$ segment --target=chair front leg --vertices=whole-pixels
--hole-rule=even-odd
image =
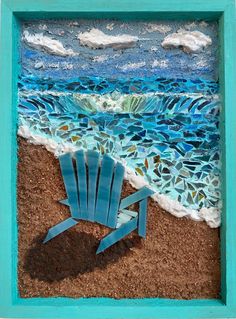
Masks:
[[[123,238],[136,229],[137,229],[138,225],[138,217],[137,217],[135,218],[134,218],[128,222],[120,226],[120,227],[109,234],[101,240],[98,248],[96,252],[96,254],[98,254],[117,242]]]
[[[138,224],[138,232],[139,236],[143,237],[144,239],[146,236],[146,231],[147,213],[147,198],[146,198],[141,201],[140,200],[139,207]]]
[[[79,222],[75,220],[71,217],[50,228],[47,234],[47,235],[44,240],[43,243],[45,243],[57,236],[63,232],[69,229],[78,223]]]

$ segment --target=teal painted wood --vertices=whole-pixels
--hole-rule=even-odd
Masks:
[[[88,154],[82,150],[78,150],[73,154],[71,153],[65,154],[59,157],[61,172],[63,178],[68,199],[59,201],[70,207],[71,217],[49,229],[43,243],[46,243],[70,228],[77,224],[79,220],[88,220],[89,215],[87,209],[87,203],[90,199],[87,195],[87,190],[91,181],[93,185],[92,189],[95,193],[91,193],[93,203],[96,196],[96,209],[94,217],[95,221],[109,227],[109,223],[118,222],[111,228],[118,228],[102,239],[96,253],[98,254],[117,242],[124,237],[137,228],[138,232],[143,237],[145,236],[146,224],[147,202],[147,197],[153,195],[153,191],[144,187],[121,201],[121,191],[124,175],[124,168],[120,163],[116,163],[110,156],[104,155],[100,161],[98,152],[96,157],[95,152],[88,151]],[[123,209],[132,204],[137,203],[142,200],[140,204],[140,213],[141,223],[139,219],[139,214],[132,211],[123,210],[123,212],[119,211],[120,201]],[[97,176],[97,180],[90,181],[87,175],[91,177]],[[74,166],[72,157],[75,157],[76,170]],[[92,174],[90,172],[90,168],[89,164],[91,164]],[[131,223],[131,218],[137,221]],[[79,213],[75,210],[79,208]],[[96,167],[97,172],[93,171]]]
[[[117,163],[115,168],[112,188],[111,195],[110,204],[108,216],[107,225],[112,228],[115,228],[117,221],[117,214],[119,207],[121,194],[123,182],[124,174],[124,166],[119,163]]]
[[[44,239],[43,243],[45,243],[63,232],[71,228],[77,224],[79,222],[71,217],[70,217],[56,225],[50,228],[50,229],[47,234],[46,238]]]
[[[96,221],[104,225],[108,224],[107,223],[109,208],[110,191],[111,191],[112,180],[114,168],[114,160],[112,160],[109,156],[105,155],[102,160],[100,176],[98,186],[98,190],[96,206],[95,217],[95,221]]]
[[[68,200],[69,199],[62,199],[64,200],[59,200],[60,203],[67,206],[70,206]]]
[[[121,210],[126,208],[131,205],[144,199],[153,194],[153,190],[152,192],[149,188],[145,187],[143,187],[143,188],[136,192],[121,200],[120,207]]]
[[[86,169],[85,164],[84,153],[83,151],[79,151],[75,153],[76,162],[77,170],[77,174],[79,197],[79,201],[81,216],[82,219],[88,220],[87,201],[87,184]]]
[[[68,203],[70,208],[71,216],[75,218],[80,218],[81,214],[79,205],[78,204],[78,191],[76,179],[74,173],[74,169],[72,161],[72,158],[70,154],[66,154],[60,157],[60,165],[65,186],[68,200]]]
[[[129,11],[139,12],[140,11],[146,11],[150,12],[155,11],[179,12],[206,11],[210,12],[219,11],[224,11],[224,8],[228,5],[229,1],[227,0],[216,0],[212,1],[196,0],[191,1],[191,5],[185,0],[177,0],[160,1],[157,3],[152,0],[146,0],[145,2],[141,0],[133,0],[125,1],[127,0],[113,1],[109,2],[105,0],[100,1],[92,0],[88,2],[85,0],[80,1],[72,0],[66,2],[62,0],[52,0],[49,2],[46,0],[39,0],[35,3],[30,5],[30,11],[29,8],[29,4],[28,0],[23,0],[19,1],[15,0],[6,1],[11,9],[15,12],[40,11],[43,10],[47,12],[50,11],[56,12],[63,11],[69,12],[88,11],[88,12],[95,11],[110,12],[118,10],[122,12]]]
[[[110,17],[114,16],[112,12],[118,12],[122,13],[122,18],[135,18],[139,12],[142,17],[148,19],[146,12],[148,12],[150,19],[156,18],[156,12],[158,12],[159,17],[167,19],[172,18],[179,18],[183,19],[194,18],[214,18],[224,11],[230,0],[210,0],[206,1],[202,0],[197,0],[191,1],[191,4],[185,0],[170,0],[166,1],[142,0],[116,0],[110,1],[104,0],[100,1],[94,0],[86,1],[88,0],[72,0],[68,1],[58,0],[53,0],[49,1],[45,0],[40,0],[31,4],[31,8],[29,11],[29,0],[23,0],[19,1],[15,0],[8,0],[7,2],[14,12],[18,14],[19,17],[30,18],[41,18],[50,17],[51,12],[58,17],[65,17],[64,12],[69,12],[71,17],[81,16],[81,13],[84,13],[83,17],[96,17],[98,12],[102,13],[101,17],[107,17],[108,12]]]
[[[236,93],[236,72],[234,55],[236,51],[235,4],[233,0],[161,0],[157,1],[151,0],[122,0],[118,1],[88,0],[38,0],[34,2],[29,0],[1,0],[0,52],[0,118],[2,130],[0,140],[1,157],[0,166],[0,187],[5,191],[0,193],[0,260],[1,264],[0,279],[0,317],[51,318],[134,318],[232,318],[236,318],[236,250],[236,221],[234,191],[236,187],[236,147],[235,143]],[[18,67],[17,45],[19,25],[15,16],[20,18],[91,17],[145,18],[150,19],[170,18],[183,19],[198,18],[212,19],[219,18],[221,56],[220,69],[220,82],[224,105],[221,121],[221,131],[223,155],[223,209],[221,235],[222,271],[222,300],[204,300],[180,301],[164,299],[120,300],[115,300],[107,298],[74,299],[66,298],[35,298],[24,300],[17,295],[17,258],[16,253],[17,245],[16,200],[16,165],[17,161],[16,128],[17,81]]]
[[[106,236],[106,237],[102,239],[97,250],[96,254],[97,254],[103,251],[112,245],[126,236],[133,231],[138,228],[138,217],[134,218],[128,222],[122,225],[117,229],[111,233]]]
[[[99,161],[98,163],[99,155],[97,152],[93,151],[88,151],[87,153],[87,157],[89,168],[90,166],[89,175],[88,195],[89,200],[90,199],[88,203],[88,218],[90,221],[94,221],[95,215],[95,211],[96,197],[96,192],[98,171]]]
[[[233,316],[232,309],[228,308],[218,301],[207,300],[203,303],[197,301],[193,304],[190,300],[190,306],[186,306],[186,301],[179,301],[178,304],[172,304],[171,300],[165,300],[166,302],[159,304],[157,299],[153,299],[144,303],[143,301],[136,300],[125,302],[117,300],[116,303],[113,299],[93,298],[88,300],[82,299],[79,301],[75,301],[67,299],[63,299],[52,301],[46,301],[46,307],[41,299],[36,298],[32,303],[24,300],[22,301],[21,305],[16,305],[12,308],[2,308],[1,314],[3,317],[26,318],[74,318],[97,319],[108,319],[113,318],[126,319],[130,318],[135,319],[145,319],[160,318],[181,319],[186,318],[190,319],[203,318],[232,318]]]
[[[139,216],[138,227],[138,231],[140,236],[145,237],[146,235],[146,228],[147,210],[147,199],[143,199],[139,204]]]
[[[236,28],[235,7],[234,9],[228,5],[225,10],[223,15],[220,20],[221,61],[226,61],[220,64],[220,85],[223,103],[223,111],[221,115],[221,125],[222,151],[223,157],[222,166],[223,170],[221,179],[223,183],[222,188],[223,208],[221,234],[221,265],[222,299],[226,305],[235,307],[236,299],[236,267],[235,263],[236,259],[236,231],[235,199],[236,179],[236,92],[235,88],[236,62],[235,56],[236,48]]]
[[[13,32],[13,18],[12,13],[5,3],[1,3],[1,9],[0,30],[1,34],[0,39],[0,70],[0,107],[2,131],[0,138],[1,156],[0,167],[1,165],[0,178],[1,187],[0,198],[0,260],[1,264],[0,279],[1,285],[6,289],[0,289],[0,306],[8,307],[11,305],[12,283],[17,279],[12,272],[12,258],[11,253],[13,246],[13,234],[12,229],[15,222],[14,213],[16,207],[15,202],[16,194],[15,181],[16,177],[16,142],[14,143],[15,135],[15,129],[13,129],[15,121],[15,118],[13,109],[12,92],[16,93],[16,89],[13,85],[12,76],[12,67],[15,62],[13,56],[13,45],[12,40],[14,36],[15,28]],[[8,106],[6,110],[4,110],[6,105]],[[13,150],[13,142],[15,147]],[[14,233],[18,230],[14,229]]]

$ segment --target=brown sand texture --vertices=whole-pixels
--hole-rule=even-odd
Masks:
[[[24,298],[39,297],[64,296],[76,298],[83,297],[140,298],[156,297],[182,299],[205,298],[218,298],[220,289],[220,246],[219,230],[209,228],[205,222],[197,222],[184,218],[176,218],[159,207],[157,203],[149,198],[148,211],[147,235],[145,240],[140,238],[135,232],[130,235],[99,255],[95,254],[100,239],[108,233],[109,229],[97,224],[81,221],[73,228],[65,232],[46,244],[42,243],[48,229],[69,216],[69,209],[57,201],[66,197],[58,160],[43,147],[30,144],[24,139],[19,138],[18,187],[18,287],[20,296]],[[135,191],[127,181],[123,186],[123,198]]]

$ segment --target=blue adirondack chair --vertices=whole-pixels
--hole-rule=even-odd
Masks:
[[[153,191],[145,187],[131,195],[121,200],[121,193],[124,176],[124,167],[107,155],[104,155],[100,161],[99,153],[92,151],[85,152],[80,150],[74,153],[75,164],[71,152],[59,157],[59,161],[67,195],[67,199],[61,200],[62,204],[69,206],[71,215],[68,219],[50,228],[44,241],[45,243],[75,225],[81,220],[96,222],[109,227],[114,230],[101,240],[96,253],[100,253],[133,231],[137,229],[140,236],[145,238],[146,232],[147,198],[154,193]],[[127,209],[130,205],[139,202],[139,212],[132,211]]]

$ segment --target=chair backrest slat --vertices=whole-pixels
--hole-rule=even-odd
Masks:
[[[114,160],[108,156],[104,155],[101,163],[101,167],[98,185],[97,196],[96,208],[95,213],[95,221],[105,225],[107,224],[107,219],[109,210],[110,198],[111,188],[113,176],[114,168]]]
[[[94,221],[112,228],[116,228],[118,211],[121,208],[120,205],[124,208],[123,201],[120,201],[124,174],[124,166],[120,163],[116,163],[112,158],[107,155],[103,155],[100,166],[100,156],[98,152],[94,151],[89,151],[85,152],[81,150],[74,152],[74,155],[76,166],[74,165],[72,155],[66,154],[59,157],[64,182],[68,198],[65,203],[70,207],[72,217],[85,220]],[[133,196],[128,197],[128,202],[134,200]],[[127,199],[124,203],[127,204]],[[142,194],[140,194],[142,199]]]
[[[78,191],[79,197],[78,195],[79,200],[80,212],[80,218],[83,219],[88,220],[87,201],[88,203],[87,194],[87,181],[85,161],[84,157],[84,153],[81,149],[80,151],[75,152],[76,165],[77,171]]]
[[[95,209],[97,194],[97,184],[99,165],[99,153],[95,151],[88,151],[87,154],[88,174],[88,220],[90,221],[94,221],[95,217],[94,218],[95,213]]]
[[[59,160],[62,174],[66,191],[68,198],[68,203],[70,208],[71,216],[75,218],[80,218],[80,212],[78,198],[78,191],[75,172],[71,155],[70,154],[66,154],[61,156],[60,156]]]
[[[115,168],[114,171],[114,176],[112,185],[112,189],[110,199],[110,204],[107,222],[107,226],[113,228],[115,228],[117,223],[117,216],[119,208],[121,193],[124,175],[124,168],[121,163],[117,163]]]

